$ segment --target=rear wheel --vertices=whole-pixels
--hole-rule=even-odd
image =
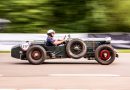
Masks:
[[[38,45],[33,45],[35,46],[30,47],[27,52],[26,55],[28,61],[32,64],[39,65],[37,64],[42,64],[46,58],[46,52],[44,48]]]
[[[103,45],[99,46],[96,50],[95,54],[95,58],[97,62],[103,65],[109,65],[110,64],[115,60],[116,54],[113,48],[109,45]]]
[[[74,39],[70,41],[69,41],[66,47],[66,51],[69,57],[76,59],[78,59],[84,56],[85,56],[85,55],[87,51],[87,47],[85,43],[83,43],[85,42],[79,39]]]

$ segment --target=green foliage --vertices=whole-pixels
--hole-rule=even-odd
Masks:
[[[44,33],[48,30],[46,29],[52,28],[56,30],[56,31],[60,33],[65,32],[92,32],[130,32],[130,14],[129,10],[130,6],[130,1],[128,0],[1,0],[0,3],[0,18],[5,18],[11,20],[12,23],[9,26],[4,32],[8,32],[8,33],[12,32],[25,33]]]

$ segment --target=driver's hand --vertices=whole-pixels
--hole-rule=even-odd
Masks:
[[[66,38],[66,34],[64,37],[64,41]]]

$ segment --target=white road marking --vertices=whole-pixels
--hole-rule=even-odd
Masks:
[[[0,89],[1,90],[18,90],[16,89]]]
[[[0,89],[1,90],[107,90],[105,89]]]
[[[18,89],[21,90],[105,90],[103,89]]]
[[[60,76],[71,77],[69,76],[78,77],[88,77],[86,76],[91,77],[119,77],[121,75],[109,74],[50,74],[47,76],[55,76],[56,77]]]
[[[60,90],[91,90],[89,89],[57,89]]]
[[[57,89],[19,89],[22,90],[59,90]]]
[[[4,75],[0,74],[0,78],[1,77]]]
[[[107,90],[105,89],[15,89],[18,90]]]

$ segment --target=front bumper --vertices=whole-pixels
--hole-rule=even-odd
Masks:
[[[116,52],[116,56],[118,59],[119,56]]]

